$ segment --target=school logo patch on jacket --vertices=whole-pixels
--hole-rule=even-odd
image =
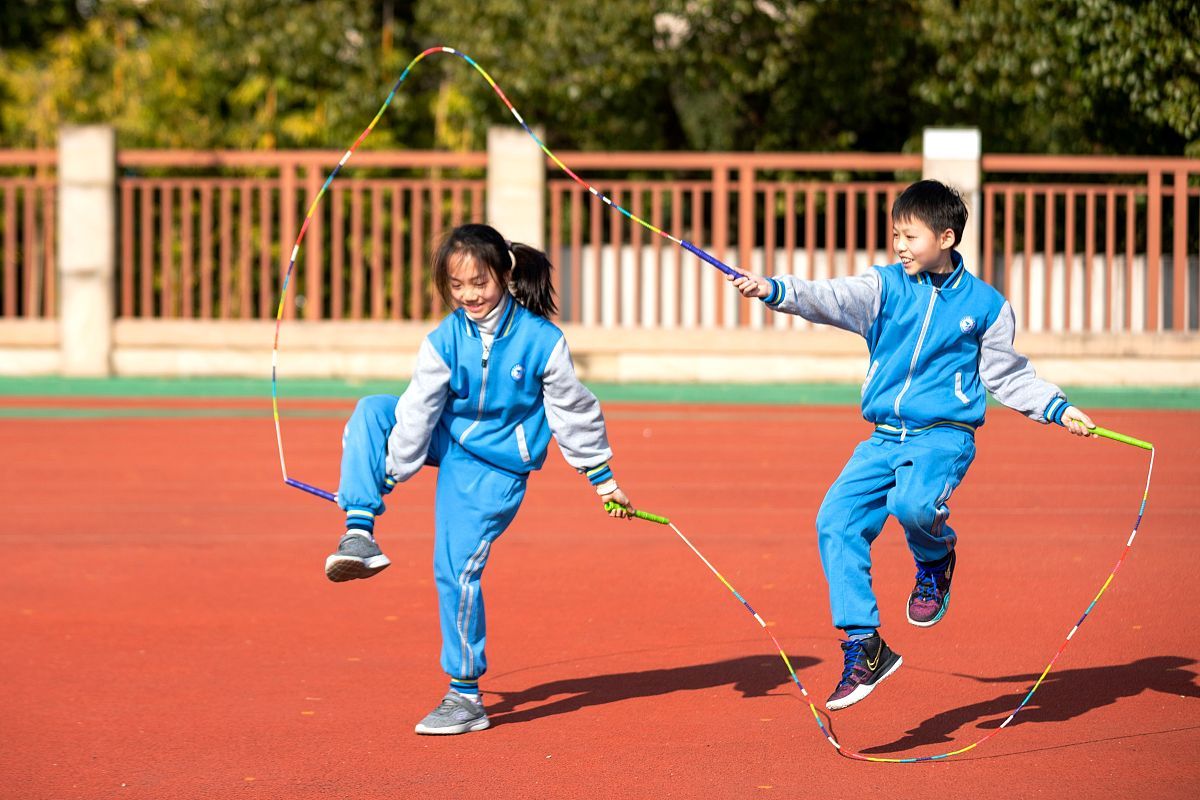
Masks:
[[[517,364],[510,370],[510,377],[515,381],[520,381],[524,374],[524,368],[521,364]]]
[[[973,317],[969,316],[965,316],[960,321],[959,326],[961,331],[965,334],[970,334],[976,328],[976,323]]]

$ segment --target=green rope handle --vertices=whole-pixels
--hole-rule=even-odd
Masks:
[[[1147,450],[1154,450],[1153,444],[1098,426],[1088,429],[1092,434],[1137,447]]]
[[[664,525],[670,525],[670,519],[641,510],[636,510],[626,509],[636,518]],[[612,501],[608,501],[604,506],[606,511],[610,511],[623,507]]]

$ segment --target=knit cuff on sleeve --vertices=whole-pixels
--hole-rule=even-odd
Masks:
[[[1047,422],[1063,425],[1062,418],[1071,405],[1065,398],[1056,396],[1050,402],[1044,411],[1043,415]]]
[[[774,278],[768,278],[771,289],[770,293],[767,297],[763,298],[763,302],[772,306],[777,305],[783,301],[786,291],[782,282]]]
[[[608,463],[604,462],[598,466],[585,470],[584,473],[599,495],[604,495],[616,490],[617,485],[611,469]]]

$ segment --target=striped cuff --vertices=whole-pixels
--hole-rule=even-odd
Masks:
[[[608,463],[605,462],[597,466],[583,471],[590,483],[595,487],[598,494],[602,496],[610,493],[618,488],[612,471]]]
[[[614,478],[609,463],[605,462],[592,468],[584,470],[584,473],[592,485],[596,486]]]
[[[1047,422],[1063,425],[1062,418],[1071,405],[1065,398],[1055,396],[1047,406],[1043,413],[1043,415]]]
[[[763,302],[772,306],[777,305],[783,301],[786,291],[782,282],[774,278],[768,278],[771,289],[770,293],[767,297],[763,298]]]
[[[389,494],[393,490],[397,483],[395,479],[386,475],[382,489],[382,494]]]
[[[373,535],[373,531],[375,516],[372,512],[360,509],[347,509],[346,514],[346,529],[349,531],[354,530]]]

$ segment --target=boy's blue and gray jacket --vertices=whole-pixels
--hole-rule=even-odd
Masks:
[[[474,457],[510,473],[523,475],[542,467],[552,433],[569,464],[586,475],[596,487],[613,480],[607,461],[612,457],[598,400],[577,378],[563,333],[551,322],[531,312],[506,295],[490,350],[485,349],[479,328],[460,308],[449,315],[422,341],[411,382],[396,404],[396,424],[389,437],[386,470],[389,478],[400,483],[415,474],[424,463],[435,428],[439,427]]]
[[[770,308],[858,333],[866,339],[870,355],[868,371],[862,387],[862,414],[880,430],[904,436],[938,426],[948,425],[973,430],[983,424],[987,391],[1003,404],[1036,421],[1059,423],[1069,404],[1058,386],[1038,378],[1027,358],[1014,350],[1015,316],[1010,304],[991,286],[967,272],[958,253],[953,253],[955,268],[940,288],[933,285],[927,273],[909,277],[900,263],[875,267],[860,276],[811,281],[792,276],[770,278],[771,294],[763,300]]]

